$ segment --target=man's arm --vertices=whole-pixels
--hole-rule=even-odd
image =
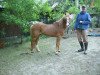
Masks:
[[[74,24],[74,29],[75,31],[78,24],[78,19],[79,13],[76,18],[75,25]]]
[[[87,15],[87,19],[88,17],[87,21],[83,21],[82,24],[86,24],[87,25],[91,23],[91,17],[88,13]]]

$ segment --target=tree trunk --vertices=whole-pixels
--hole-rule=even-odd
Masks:
[[[94,0],[92,0],[90,6],[90,7],[94,7]]]
[[[79,6],[79,0],[75,0],[75,4],[78,9]]]

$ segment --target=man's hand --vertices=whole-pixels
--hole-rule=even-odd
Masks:
[[[75,34],[77,31],[78,30],[74,30]]]
[[[83,21],[80,21],[80,23],[83,23]]]

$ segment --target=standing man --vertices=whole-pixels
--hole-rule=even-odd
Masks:
[[[88,49],[88,45],[87,34],[87,30],[89,27],[90,21],[91,23],[91,18],[89,14],[89,13],[86,12],[86,7],[84,6],[82,6],[82,10],[77,16],[74,28],[77,34],[77,36],[79,43],[81,47],[82,48],[77,51],[80,52],[84,51],[84,54],[87,54],[86,51]]]

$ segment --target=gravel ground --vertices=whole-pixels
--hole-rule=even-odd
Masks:
[[[55,38],[51,38],[43,39],[39,41],[39,45],[41,52],[34,51],[36,52],[32,53],[29,53],[30,42],[27,42],[21,45],[9,47],[2,49],[0,49],[0,75],[100,75],[100,37],[89,37],[89,47],[87,53],[87,55],[84,55],[83,52],[79,53],[77,51],[80,47],[77,41],[77,38],[75,37],[69,37],[71,38],[63,39],[61,41],[61,53],[59,55],[55,55]]]

